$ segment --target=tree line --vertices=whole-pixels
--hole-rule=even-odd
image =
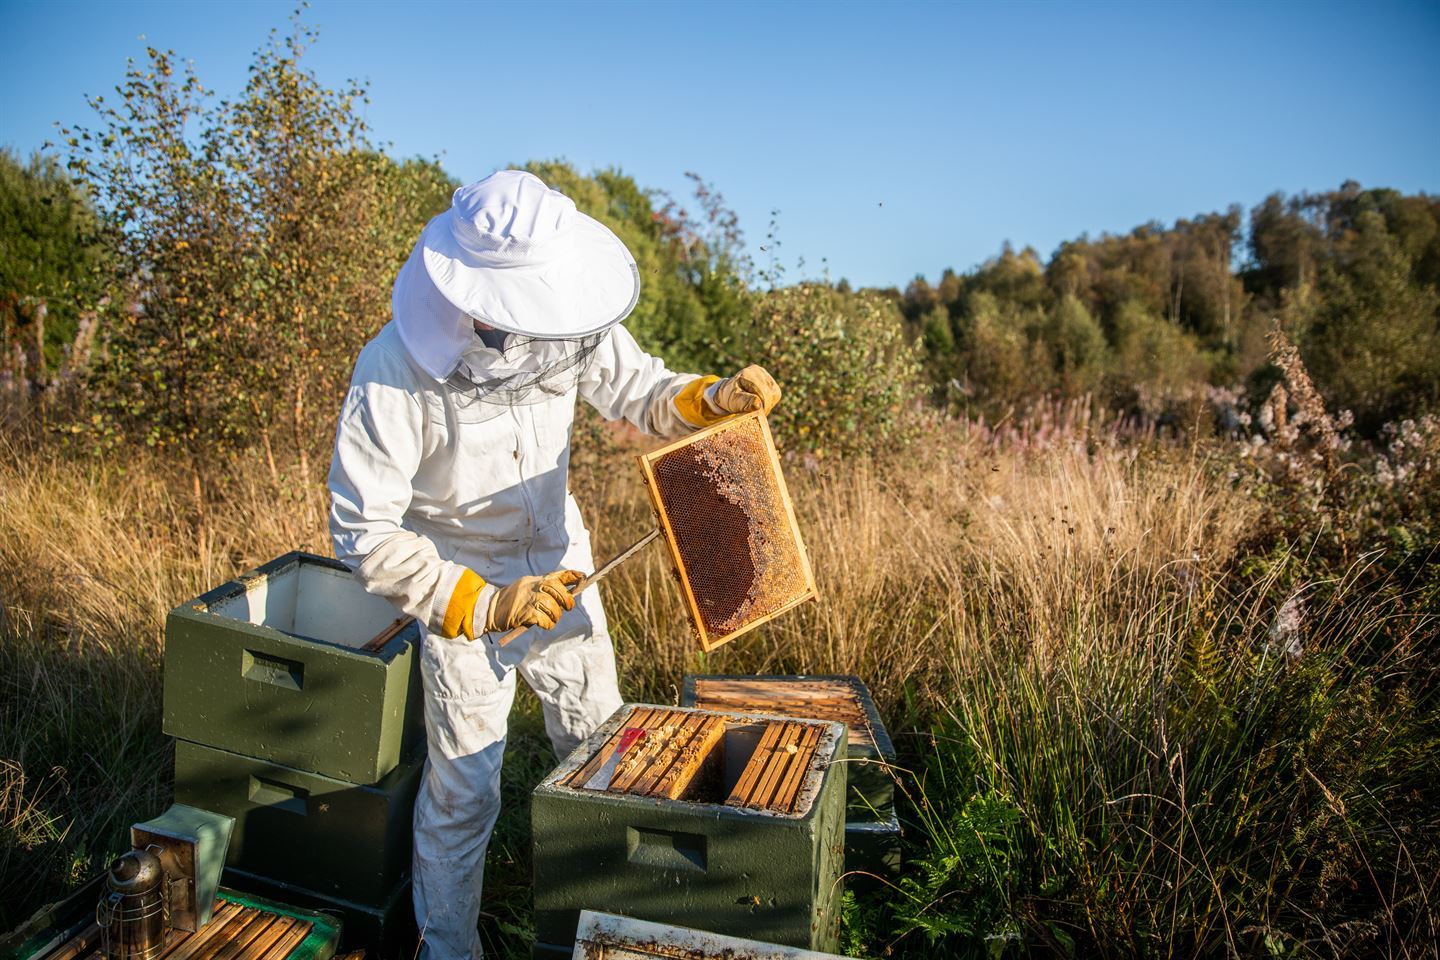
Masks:
[[[776,419],[786,445],[822,458],[892,442],[903,434],[925,397],[949,413],[1004,418],[1045,397],[1088,397],[1117,410],[1177,420],[1216,387],[1246,387],[1257,404],[1277,375],[1267,360],[1266,333],[1276,319],[1300,347],[1329,401],[1352,412],[1364,430],[1435,407],[1440,392],[1440,199],[1347,183],[1332,192],[1268,197],[1246,216],[1240,208],[1066,243],[1049,257],[1008,247],[973,271],[947,270],[934,286],[919,277],[903,290],[852,290],[845,281],[783,283],[780,270],[756,271],[735,215],[716,188],[692,173],[693,195],[682,199],[644,188],[618,169],[586,174],[553,160],[529,167],[615,231],[634,253],[645,283],[629,325],[641,343],[680,369],[726,371],[741,361],[763,356],[790,392]],[[391,158],[373,139],[360,116],[364,87],[327,88],[301,61],[315,34],[297,21],[256,51],[246,88],[233,100],[218,100],[172,52],[152,49],[129,68],[112,96],[92,99],[92,123],[63,127],[58,152],[25,162],[0,151],[0,389],[10,418],[41,413],[49,426],[90,445],[139,443],[197,458],[220,448],[259,448],[277,476],[293,464],[306,477],[329,443],[330,421],[360,346],[389,318],[389,285],[426,220],[446,208],[456,183],[435,160]]]
[[[1277,376],[1268,362],[1267,333],[1276,320],[1295,342],[1332,405],[1352,412],[1363,431],[1431,409],[1440,401],[1440,198],[1346,183],[1331,192],[1271,195],[1245,215],[1239,206],[1166,225],[1151,222],[1124,234],[1066,241],[1046,261],[1032,249],[1004,248],[999,255],[966,274],[947,269],[937,285],[918,278],[901,291],[887,291],[923,345],[935,399],[953,409],[977,409],[998,417],[1039,394],[1096,395],[1115,407],[1163,415],[1212,387],[1244,386],[1258,402]]]

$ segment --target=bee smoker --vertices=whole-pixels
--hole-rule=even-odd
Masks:
[[[105,894],[97,905],[96,920],[101,932],[103,954],[109,960],[154,960],[164,950],[169,932],[169,889],[161,862],[153,847],[141,850],[131,850],[112,861],[107,872]]]

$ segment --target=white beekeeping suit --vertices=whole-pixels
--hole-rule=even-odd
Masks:
[[[765,372],[753,366],[726,380],[675,373],[641,349],[619,323],[632,310],[640,289],[635,263],[617,237],[531,174],[506,170],[457,191],[451,209],[430,221],[396,281],[391,322],[361,351],[339,421],[329,484],[332,496],[330,524],[336,555],[355,570],[364,586],[417,618],[427,630],[421,652],[428,754],[414,818],[414,902],[426,960],[466,960],[482,953],[476,929],[485,853],[499,807],[501,763],[517,671],[543,703],[547,731],[558,754],[570,751],[621,704],[611,643],[598,591],[586,591],[573,603],[563,585],[593,568],[590,539],[567,482],[570,432],[577,396],[611,420],[624,419],[651,435],[678,436],[734,412],[773,406],[779,392]],[[496,644],[501,629],[535,625],[508,647]]]

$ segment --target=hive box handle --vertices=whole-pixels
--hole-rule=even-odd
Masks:
[[[700,835],[680,832],[637,827],[628,827],[627,832],[628,859],[632,863],[666,869],[705,872],[707,868],[707,837]]]
[[[307,814],[308,791],[274,780],[266,779],[252,775],[250,779],[249,792],[249,799],[252,804],[304,816]]]
[[[303,689],[304,675],[304,663],[278,657],[271,656],[247,649],[243,652],[241,668],[242,675],[246,680],[268,684],[297,692]]]

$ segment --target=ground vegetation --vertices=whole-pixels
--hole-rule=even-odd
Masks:
[[[899,880],[846,897],[845,946],[854,956],[1434,956],[1440,918],[1440,630],[1440,238],[1436,200],[1352,185],[1063,245],[1050,257],[1007,247],[980,268],[886,292],[786,280],[775,262],[757,271],[723,196],[697,175],[685,200],[646,190],[619,169],[588,173],[549,160],[531,166],[626,240],[646,282],[631,329],[676,368],[725,373],[743,360],[767,363],[787,390],[774,422],[823,598],[710,655],[695,648],[661,553],[644,553],[603,585],[627,699],[673,703],[685,672],[848,672],[868,682],[896,739],[906,866]],[[4,343],[0,372],[0,928],[91,876],[124,843],[126,826],[167,804],[173,751],[159,724],[164,615],[174,605],[290,549],[329,553],[323,476],[337,403],[359,346],[387,320],[389,282],[423,223],[444,206],[453,182],[434,161],[392,159],[357,120],[363,88],[328,89],[302,66],[311,35],[298,23],[260,48],[245,91],[221,102],[172,53],[152,50],[61,144],[70,165],[2,158]],[[552,764],[534,698],[521,694],[514,717],[501,821],[490,852],[484,936],[494,955],[529,955],[528,792]],[[577,430],[574,484],[603,556],[649,526],[649,506],[629,460],[642,441],[587,421]],[[51,322],[37,333],[33,305],[44,302]]]

